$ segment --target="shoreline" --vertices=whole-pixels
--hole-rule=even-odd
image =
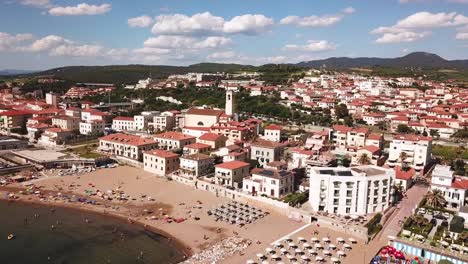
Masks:
[[[176,248],[182,254],[183,258],[182,263],[194,255],[193,249],[177,238],[166,231],[148,224],[143,223],[138,219],[130,215],[127,215],[103,208],[94,208],[90,206],[81,204],[81,206],[74,206],[73,204],[58,202],[57,203],[49,201],[41,201],[33,195],[22,194],[15,199],[10,199],[5,197],[8,192],[17,192],[21,190],[27,190],[16,187],[8,187],[2,186],[0,189],[0,201],[4,201],[10,203],[20,203],[36,205],[44,207],[57,207],[100,215],[101,216],[110,217],[123,223],[126,223],[132,225],[136,225],[145,230],[160,236],[167,240],[168,243]],[[54,193],[54,191],[45,190],[50,193]],[[26,197],[32,199],[21,199]]]

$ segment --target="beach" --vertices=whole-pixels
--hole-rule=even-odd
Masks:
[[[225,198],[217,197],[211,193],[194,189],[179,183],[162,178],[133,167],[121,166],[111,169],[100,169],[90,173],[78,176],[67,176],[63,177],[51,176],[34,181],[35,186],[39,186],[46,197],[58,194],[74,194],[86,197],[85,191],[96,190],[104,191],[119,189],[132,198],[125,202],[119,201],[106,201],[96,196],[87,196],[91,199],[102,202],[101,206],[81,203],[71,203],[58,199],[46,199],[42,202],[35,196],[17,196],[22,200],[33,202],[40,202],[52,206],[66,206],[83,210],[89,210],[132,220],[175,240],[178,245],[188,255],[199,253],[229,237],[236,237],[250,241],[248,247],[241,252],[237,252],[236,261],[262,250],[270,243],[304,225],[289,219],[285,216],[272,212],[267,216],[243,227],[236,226],[223,222],[217,222],[211,217],[207,215],[207,211],[229,201]],[[167,215],[175,219],[187,219],[180,223],[163,221],[163,215]],[[18,193],[19,189],[10,188],[24,188],[23,184],[14,184],[7,187]],[[225,263],[233,263],[226,255]],[[153,214],[143,213],[145,209]],[[254,206],[261,207],[261,203]],[[203,261],[193,263],[203,263]]]

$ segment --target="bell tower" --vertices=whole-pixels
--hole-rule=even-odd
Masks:
[[[226,114],[232,116],[233,118],[236,113],[235,112],[235,102],[234,93],[233,91],[228,89],[226,92],[226,99],[225,112]]]

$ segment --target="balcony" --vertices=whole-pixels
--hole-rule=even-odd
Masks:
[[[325,197],[326,199],[326,195],[322,193],[321,195],[320,193],[320,198],[324,199]]]
[[[326,190],[326,186],[323,185],[320,187],[322,191]]]

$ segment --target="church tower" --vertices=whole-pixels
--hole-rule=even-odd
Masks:
[[[235,114],[235,102],[234,93],[233,91],[228,89],[226,92],[226,100],[225,113],[233,118],[234,118]]]

